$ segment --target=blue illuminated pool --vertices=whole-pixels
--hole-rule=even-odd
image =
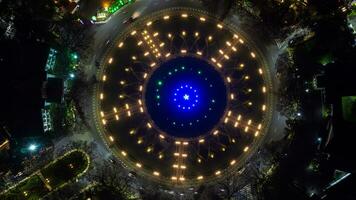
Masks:
[[[223,77],[220,74],[214,67],[207,62],[198,58],[186,56],[174,58],[165,62],[154,71],[147,83],[145,95],[145,103],[149,114],[157,127],[171,136],[183,138],[191,138],[206,134],[218,123],[224,113],[227,102],[227,91]]]

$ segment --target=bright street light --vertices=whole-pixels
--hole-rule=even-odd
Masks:
[[[29,151],[35,151],[36,150],[38,146],[34,144],[30,144],[28,148]]]

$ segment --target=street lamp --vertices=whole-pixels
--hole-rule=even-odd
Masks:
[[[28,150],[32,152],[37,150],[37,147],[39,147],[35,144],[30,144],[28,148]]]
[[[78,59],[78,57],[77,53],[72,53],[71,55],[73,59]]]

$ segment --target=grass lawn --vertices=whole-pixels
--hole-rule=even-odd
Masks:
[[[40,198],[49,192],[42,181],[41,180],[38,175],[33,175],[32,177],[23,182],[13,189],[9,191],[1,196],[0,195],[0,199],[5,200],[25,200],[23,199],[30,200],[36,200]],[[24,195],[26,191],[27,195]]]
[[[44,177],[49,179],[50,181],[49,183],[52,188],[55,188],[69,181],[75,177],[80,173],[84,171],[88,163],[86,157],[83,153],[78,151],[75,151],[62,158],[56,162],[52,164],[41,170],[42,173]]]
[[[351,122],[356,123],[356,96],[344,96],[343,98],[342,96],[342,101],[343,117],[345,120]]]
[[[83,152],[76,150],[55,161],[53,161],[47,166],[40,170],[45,179],[49,179],[49,184],[54,190],[63,184],[67,183],[85,170],[89,163],[86,156]],[[41,198],[50,192],[47,188],[44,183],[41,179],[38,174],[32,174],[29,179],[22,182],[12,189],[0,195],[0,200],[36,200]]]

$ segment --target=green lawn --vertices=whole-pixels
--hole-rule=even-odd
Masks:
[[[0,199],[5,200],[25,200],[23,199],[30,200],[34,200],[38,199],[43,196],[49,192],[42,181],[41,180],[38,175],[33,175],[32,177],[23,182],[13,189],[9,191],[3,195],[0,196]],[[24,195],[26,191],[27,195]]]
[[[84,171],[88,163],[86,159],[86,157],[83,153],[78,151],[74,151],[57,162],[48,166],[40,171],[42,172],[42,173],[44,177],[49,179],[50,181],[49,183],[53,189],[59,186],[72,179],[80,173]]]
[[[343,118],[347,121],[351,122],[356,123],[356,96],[346,96],[342,97],[342,102]]]
[[[81,151],[74,150],[63,157],[55,161],[52,161],[51,163],[40,170],[45,179],[49,180],[49,184],[52,188],[52,190],[57,188],[70,181],[80,174],[84,172],[89,164],[90,161],[87,159],[87,155]],[[39,199],[44,196],[50,192],[47,188],[44,183],[37,174],[32,174],[29,179],[25,180],[15,187],[6,192],[7,193],[0,194],[0,200],[34,200]]]

